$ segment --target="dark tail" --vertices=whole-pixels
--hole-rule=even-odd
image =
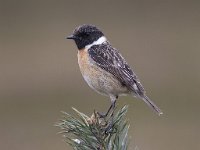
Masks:
[[[163,112],[155,105],[157,104],[155,104],[145,95],[141,97],[145,103],[155,111],[156,111],[159,116],[163,114]]]

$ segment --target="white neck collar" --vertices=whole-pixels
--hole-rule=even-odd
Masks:
[[[85,46],[86,49],[88,49],[95,45],[99,45],[107,41],[106,37],[104,36],[100,37],[97,41],[95,41],[91,44]]]

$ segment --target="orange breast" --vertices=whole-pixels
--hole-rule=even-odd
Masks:
[[[122,93],[127,93],[127,88],[122,86],[122,85],[113,75],[97,66],[89,57],[89,55],[87,49],[83,49],[78,51],[78,61],[80,69],[81,72],[85,80],[91,88],[98,92],[99,93],[106,95],[108,95],[111,93],[114,95],[118,95]]]
[[[87,49],[82,49],[84,50],[79,50],[78,53],[78,61],[81,73],[84,75],[85,73],[86,75],[89,70],[89,58],[88,54]]]

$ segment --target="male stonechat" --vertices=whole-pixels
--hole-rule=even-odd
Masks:
[[[127,63],[118,50],[112,47],[110,43],[104,35],[100,29],[93,25],[87,25],[85,24],[78,27],[74,30],[72,35],[68,36],[67,39],[73,39],[77,45],[78,51],[78,63],[82,74],[84,79],[90,87],[99,93],[110,97],[111,101],[111,105],[109,109],[105,115],[109,114],[109,111],[115,107],[116,99],[117,101],[118,96],[130,94],[130,95],[135,96],[141,99],[150,107],[161,116],[162,112],[149,98],[148,98],[144,89],[140,81],[136,75],[131,69]]]

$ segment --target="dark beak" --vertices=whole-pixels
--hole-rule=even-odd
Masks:
[[[77,37],[73,35],[69,35],[71,36],[67,36],[66,39],[76,39]]]

